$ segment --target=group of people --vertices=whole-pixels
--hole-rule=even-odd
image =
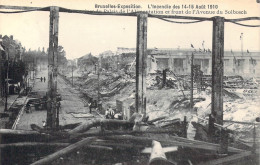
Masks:
[[[46,80],[45,76],[44,78],[42,77],[40,78],[41,82],[44,81],[45,83]]]
[[[88,103],[89,111],[91,113],[92,113],[92,109],[95,108],[97,108],[97,104],[96,100],[90,99]]]
[[[108,119],[115,119],[122,120],[123,119],[122,114],[121,112],[115,113],[115,112],[110,106],[106,109],[105,114],[105,118]]]
[[[110,105],[106,110],[105,113],[105,118],[108,119],[115,119],[122,120],[123,118],[122,112],[114,112],[116,111],[112,109]],[[89,109],[89,113],[92,113],[93,109],[93,108],[97,110],[101,110],[102,108],[102,103],[92,99],[93,98],[90,98],[88,104]]]

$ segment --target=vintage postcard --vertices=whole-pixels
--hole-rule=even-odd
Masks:
[[[209,164],[258,165],[260,161],[260,5],[259,0],[195,0],[164,0],[160,1],[150,0],[139,1],[135,0],[96,0],[44,0],[0,0],[0,165],[41,165],[45,164],[60,165],[169,165],[205,165]]]

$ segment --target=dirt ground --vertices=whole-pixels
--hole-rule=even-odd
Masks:
[[[58,92],[61,96],[62,98],[59,119],[60,125],[70,124],[74,123],[83,122],[98,116],[93,115],[89,114],[89,109],[86,105],[86,103],[82,98],[80,95],[80,92],[69,84],[64,81],[64,79],[59,76],[58,76],[57,80],[57,84]],[[30,125],[31,124],[35,124],[41,126],[42,126],[44,120],[45,122],[46,120],[47,114],[47,110],[41,110],[37,111],[32,108],[32,113],[26,113],[24,112],[20,118],[16,129],[20,129],[31,130]],[[39,71],[37,75],[38,78],[42,77],[46,77],[47,79],[45,82],[41,82],[40,79],[36,79],[35,84],[32,90],[33,91],[47,91],[48,80],[47,76],[47,70],[42,70],[44,71]],[[89,116],[88,118],[84,118],[76,117],[73,116],[73,113],[78,114],[88,114]]]

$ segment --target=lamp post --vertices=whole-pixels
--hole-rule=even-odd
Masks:
[[[72,66],[72,88],[73,86],[73,64]]]
[[[100,90],[100,76],[99,67],[99,63],[98,61],[97,67],[98,81],[98,91],[97,96],[98,98],[97,99],[98,104],[100,100],[100,94],[99,96]]]
[[[95,74],[97,74],[97,64],[93,65],[95,66]]]
[[[5,96],[5,110],[3,111],[7,111],[8,109],[8,101],[9,87],[9,81],[8,83],[9,79],[9,49],[7,44],[6,48],[7,60],[7,70],[6,77],[5,82],[6,80]]]
[[[242,32],[240,36],[241,44],[241,53],[243,57],[243,34]]]
[[[190,99],[190,109],[192,112],[193,108],[193,75],[194,77],[193,68],[194,54],[192,51],[191,60],[191,85],[190,96],[191,94]]]
[[[9,110],[8,109],[7,104],[8,104],[8,100],[9,88],[9,81],[8,83],[9,79],[9,56],[8,47],[6,51],[7,53],[7,66],[6,81],[6,85],[5,100],[5,111]]]

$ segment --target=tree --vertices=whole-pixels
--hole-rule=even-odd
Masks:
[[[67,63],[66,55],[66,51],[64,50],[63,46],[58,46],[58,65],[62,65],[66,63]]]

